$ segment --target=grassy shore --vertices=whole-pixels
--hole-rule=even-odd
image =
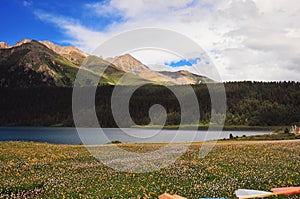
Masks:
[[[180,125],[180,128],[183,129],[193,129],[197,128],[199,130],[206,130],[209,128],[213,130],[214,129],[218,129],[222,128],[223,130],[234,131],[271,131],[273,132],[284,131],[284,129],[288,127],[284,126],[257,126],[237,125],[226,125],[222,127],[212,124],[211,125],[207,124],[197,124],[193,125]],[[168,125],[164,126],[156,125],[148,125],[146,126],[134,126],[131,128],[149,128],[158,129],[156,128],[162,129],[160,128],[169,129],[178,129],[179,127],[179,125]]]
[[[191,198],[208,197],[233,197],[235,189],[242,188],[269,190],[273,187],[294,186],[299,186],[300,178],[299,168],[300,164],[300,142],[292,141],[253,142],[249,141],[239,142],[226,142],[218,143],[204,159],[199,156],[200,143],[193,144],[187,152],[173,164],[167,167],[151,173],[134,174],[119,172],[105,166],[93,158],[83,146],[52,145],[39,143],[7,142],[0,143],[0,198],[92,198],[155,198],[164,192],[175,193]],[[132,151],[141,152],[158,149],[159,144],[132,144],[122,146]],[[102,146],[110,150],[111,145]]]
[[[272,140],[291,140],[298,139],[300,142],[300,134],[296,134],[288,133],[289,134],[283,133],[271,133],[273,134],[259,135],[243,137],[240,137],[231,139],[231,140],[240,141],[256,141],[261,140],[259,141]]]

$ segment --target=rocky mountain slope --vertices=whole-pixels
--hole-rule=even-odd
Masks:
[[[10,47],[7,43],[3,42],[0,42],[0,49],[3,49],[10,48]]]
[[[23,40],[10,48],[0,49],[0,87],[21,87],[25,88],[30,87],[39,87],[48,86],[69,87],[73,86],[78,71],[80,67],[61,55],[50,49],[40,42]],[[105,72],[99,84],[114,84],[111,75]],[[83,70],[92,78],[100,75],[87,67]],[[109,63],[100,58],[96,58],[98,67],[102,64],[106,66]],[[115,68],[115,74],[125,73]],[[87,82],[80,82],[85,86]]]
[[[73,86],[78,70],[82,65],[87,76],[95,77],[100,80],[99,84],[108,84],[112,85],[121,84],[125,85],[146,83],[163,84],[172,84],[176,85],[185,84],[197,84],[201,82],[210,82],[208,78],[193,74],[187,71],[169,72],[162,72],[154,71],[129,54],[123,55],[105,60],[99,57],[89,55],[72,46],[60,46],[48,41],[37,41],[25,39],[10,47],[6,42],[0,42],[0,87],[31,87],[50,86],[69,87]],[[79,83],[86,85],[88,80]],[[119,83],[120,78],[126,74]]]
[[[73,46],[60,46],[53,43],[49,41],[39,41],[46,46],[50,49],[67,59],[73,63],[79,65],[83,62],[83,60],[89,56],[88,54],[81,51]]]
[[[138,60],[133,57],[129,54],[125,54],[117,57],[113,59],[107,59],[110,61],[117,67],[122,70],[126,72],[132,73],[144,79],[146,79],[150,81],[162,83],[166,83],[175,84],[175,82],[170,78],[150,69],[145,65]]]
[[[15,87],[50,86],[71,86],[73,82],[73,78],[77,71],[77,66],[69,62],[65,59],[42,44],[36,41],[29,41],[23,40],[10,48],[0,49],[0,87]]]
[[[211,82],[211,80],[205,77],[193,74],[187,71],[180,71],[176,72],[166,71],[158,72],[160,71],[154,71],[129,54],[125,54],[114,58],[109,58],[108,61],[109,61],[123,71],[132,73],[150,81],[162,83],[167,84],[176,84],[174,85],[183,84],[198,84],[202,82]]]

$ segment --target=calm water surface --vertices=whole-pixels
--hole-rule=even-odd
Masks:
[[[121,129],[113,128],[109,128],[103,129],[104,134],[99,133],[99,130],[94,128],[83,128],[79,129],[85,134],[78,134],[76,128],[58,127],[0,127],[0,141],[24,141],[45,142],[59,144],[81,144],[82,142],[80,136],[90,144],[104,144],[109,142],[107,141],[120,141],[124,143],[153,143],[176,142],[185,142],[196,141],[213,140],[227,138],[229,138],[229,134],[233,134],[233,136],[239,136],[247,135],[245,136],[256,135],[269,134],[272,132],[260,131],[224,131],[220,132],[214,131],[209,132],[200,130],[201,131],[183,130],[178,131],[176,130],[162,130],[158,131],[157,129],[140,129],[134,128],[130,129],[126,129],[127,133],[124,133]]]

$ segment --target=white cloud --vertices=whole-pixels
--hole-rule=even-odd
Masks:
[[[300,13],[300,3],[296,0],[197,0],[174,0],[170,1],[152,0],[111,0],[104,3],[87,4],[86,8],[95,13],[96,17],[108,17],[112,15],[122,16],[124,20],[121,22],[111,24],[105,32],[97,32],[81,26],[79,22],[51,16],[43,17],[40,12],[38,15],[42,20],[51,21],[59,26],[74,40],[74,44],[85,50],[90,50],[94,48],[103,41],[123,31],[144,27],[152,27],[165,28],[176,31],[189,37],[199,44],[209,55],[221,74],[223,80],[299,80],[300,70],[299,64],[300,58]],[[157,64],[161,64],[171,57],[166,56],[163,58],[154,53],[143,54],[141,52],[137,57],[146,63]]]
[[[168,1],[148,0],[114,0],[110,1],[106,1],[97,3],[89,4],[85,5],[92,9],[96,13],[101,16],[110,14],[115,15],[120,13],[126,18],[135,18],[138,16],[139,18],[148,17],[148,16],[153,17],[155,14],[155,17],[160,16],[165,16],[166,12],[170,13],[170,11],[177,11],[181,9],[186,8],[194,1],[192,0],[176,0]]]
[[[26,7],[33,5],[32,4],[32,2],[30,1],[24,0],[23,2],[23,6]]]
[[[120,13],[118,13],[119,10],[111,5],[109,1],[108,3],[103,2],[99,2],[97,3],[89,3],[85,5],[86,8],[92,11],[98,15],[102,17],[104,17],[114,15],[120,15]]]
[[[92,50],[96,48],[101,42],[106,39],[106,37],[103,33],[90,30],[88,28],[84,27],[77,21],[73,19],[62,17],[55,16],[42,11],[36,11],[35,14],[40,20],[55,24],[56,25],[62,29],[71,39],[69,42],[81,49],[87,52],[92,52]]]

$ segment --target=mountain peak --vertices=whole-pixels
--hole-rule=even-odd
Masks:
[[[0,49],[6,49],[11,47],[5,42],[0,42]]]
[[[74,80],[76,74],[80,66],[89,55],[72,46],[62,46],[55,44],[50,41],[39,41],[27,39],[23,39],[11,47],[6,42],[0,42],[0,49],[6,49],[4,50],[0,50],[0,63],[1,67],[0,80],[0,87],[18,87],[22,85],[23,87],[38,86],[70,86]],[[88,71],[95,75],[99,75],[94,70],[95,68],[110,65],[105,72],[106,76],[101,83],[106,84],[115,84],[122,75],[126,73],[132,73],[129,77],[134,78],[129,82],[147,82],[178,85],[183,84],[197,84],[203,82],[201,81],[207,82],[208,78],[191,73],[187,71],[167,72],[161,72],[155,71],[150,68],[134,57],[130,54],[126,54],[105,60],[99,57],[92,58],[87,60],[91,62],[89,65]],[[106,61],[109,61],[113,64],[110,64]]]
[[[124,54],[117,57],[120,58],[125,58],[138,60],[131,55],[132,54],[126,53],[128,54]]]
[[[52,43],[54,42],[48,41],[39,41],[48,48],[60,55],[64,57],[75,64],[76,64],[80,65],[85,58],[88,57],[88,54],[87,54],[73,46],[62,46]]]
[[[27,39],[24,39],[20,41],[13,45],[13,47],[17,47],[22,45],[26,43],[30,43],[32,40],[25,38]]]
[[[125,61],[129,62],[133,64],[138,64],[143,65],[141,61],[138,60],[130,54],[123,54],[125,55],[121,55],[115,58],[115,60],[118,60]]]
[[[87,57],[89,55],[87,54],[73,46],[61,46],[53,43],[53,42],[46,40],[42,41],[39,42],[45,45],[50,49],[58,53],[59,54],[67,54],[73,51],[75,51]]]
[[[24,44],[35,42],[41,45],[45,46],[49,49],[62,56],[70,61],[75,64],[80,65],[83,61],[85,58],[89,56],[88,54],[80,50],[73,46],[62,46],[52,43],[54,42],[48,41],[38,41],[27,39],[23,39],[12,46],[14,47],[18,47]],[[0,42],[0,49],[3,48],[10,48],[10,46],[4,42]]]
[[[111,62],[115,65],[122,70],[126,72],[131,72],[135,74],[138,74],[141,70],[145,70],[149,68],[146,66],[141,62],[132,56],[133,55],[127,54],[123,54],[125,55],[118,56],[114,58],[108,58],[110,59],[106,59]]]

